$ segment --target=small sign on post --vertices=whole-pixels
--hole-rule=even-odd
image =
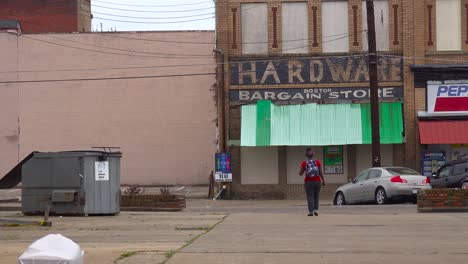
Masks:
[[[215,181],[218,182],[232,182],[232,177],[231,158],[231,154],[229,153],[216,153],[215,156]]]

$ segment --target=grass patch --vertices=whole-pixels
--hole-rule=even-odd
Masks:
[[[178,231],[206,231],[210,229],[210,227],[204,226],[201,226],[197,227],[175,227],[175,230]]]
[[[117,262],[126,258],[132,257],[133,256],[137,254],[137,252],[135,251],[128,251],[130,252],[125,252],[121,254],[119,258],[115,261],[113,262],[116,263],[117,263]]]
[[[177,252],[172,250],[170,251],[165,253],[165,257],[168,259],[172,258],[175,254]]]

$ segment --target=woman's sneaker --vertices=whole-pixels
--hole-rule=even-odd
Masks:
[[[313,214],[314,216],[318,216],[319,215],[318,211],[314,211]]]
[[[308,216],[314,216],[314,214],[313,213],[309,213]]]

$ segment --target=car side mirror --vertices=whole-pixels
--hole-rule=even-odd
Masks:
[[[432,176],[432,178],[437,179],[438,178],[437,173],[433,173]]]
[[[351,181],[354,185],[357,181],[355,177],[352,181],[351,179]]]

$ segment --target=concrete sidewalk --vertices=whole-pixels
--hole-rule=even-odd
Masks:
[[[325,212],[318,217],[308,217],[302,214],[234,213],[213,230],[176,254],[168,263],[173,264],[192,263],[196,264],[247,263],[257,264],[262,263],[345,263],[349,264],[402,263],[426,264],[431,263],[466,263],[468,256],[468,227],[468,214],[436,214],[398,213],[392,212],[395,207],[388,207],[389,212],[376,215],[367,212],[351,214],[347,214],[346,208],[342,214],[337,213],[329,214]],[[356,207],[357,211],[364,207]]]

